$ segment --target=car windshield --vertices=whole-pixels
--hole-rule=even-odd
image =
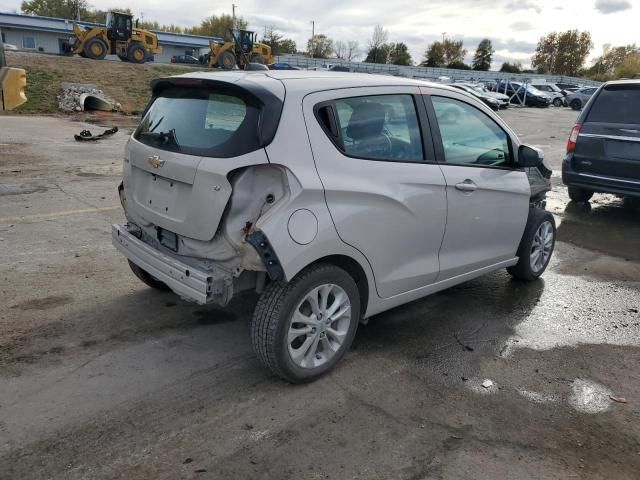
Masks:
[[[640,84],[636,85],[611,85],[606,87],[598,94],[590,110],[586,122],[592,122],[614,123],[625,124],[640,124],[640,117],[637,112],[640,112]]]
[[[133,137],[147,145],[166,150],[202,156],[225,157],[241,154],[257,148],[258,138],[256,134],[260,109],[250,105],[240,96],[218,92],[203,88],[188,88],[176,86],[163,90],[150,106]]]

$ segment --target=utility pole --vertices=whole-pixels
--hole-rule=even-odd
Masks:
[[[236,9],[237,5],[236,4],[232,4],[232,28],[235,29],[236,27]]]
[[[315,22],[313,19],[311,22],[312,28],[311,47],[311,57],[314,58],[315,56]]]
[[[444,44],[446,33],[448,32],[442,32],[442,41]]]

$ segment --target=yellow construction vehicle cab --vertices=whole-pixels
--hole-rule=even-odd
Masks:
[[[219,67],[226,70],[232,70],[237,64],[241,69],[248,63],[257,63],[268,64],[273,63],[272,51],[270,46],[256,41],[257,39],[255,32],[244,30],[230,30],[233,41],[210,40],[210,53],[208,59],[208,63],[210,67]]]
[[[6,67],[6,62],[4,54],[4,50],[2,42],[0,40],[0,111],[10,110],[28,101],[25,94],[26,80],[26,72],[22,69]]]
[[[99,60],[104,59],[107,54],[115,54],[123,61],[127,61],[135,63],[144,63],[148,58],[161,52],[161,48],[158,44],[157,35],[152,32],[138,28],[134,24],[131,15],[115,12],[109,12],[106,17],[106,25],[84,28],[74,23],[73,28],[74,34],[73,43],[70,47],[70,52],[88,58]]]

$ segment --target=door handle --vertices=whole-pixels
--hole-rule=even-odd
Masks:
[[[466,192],[472,192],[476,190],[477,190],[477,185],[472,181],[468,179],[463,182],[455,184],[455,188],[461,191]]]

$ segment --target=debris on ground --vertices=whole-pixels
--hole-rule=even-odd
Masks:
[[[65,83],[61,84],[63,89],[61,94],[57,96],[58,104],[59,109],[66,112],[77,112],[89,110],[112,111],[119,111],[121,108],[121,104],[111,97],[107,95],[94,84]]]
[[[74,137],[76,141],[96,141],[105,137],[113,135],[118,132],[118,127],[114,127],[110,129],[106,129],[103,133],[97,135],[93,135],[89,129],[82,130],[79,134],[75,134]]]
[[[627,402],[626,398],[622,397],[618,397],[611,395],[608,397],[613,401],[619,403],[627,403]]]
[[[485,379],[482,384],[482,388],[483,387],[487,389],[492,387],[493,385],[493,381],[489,380],[490,379]]]

